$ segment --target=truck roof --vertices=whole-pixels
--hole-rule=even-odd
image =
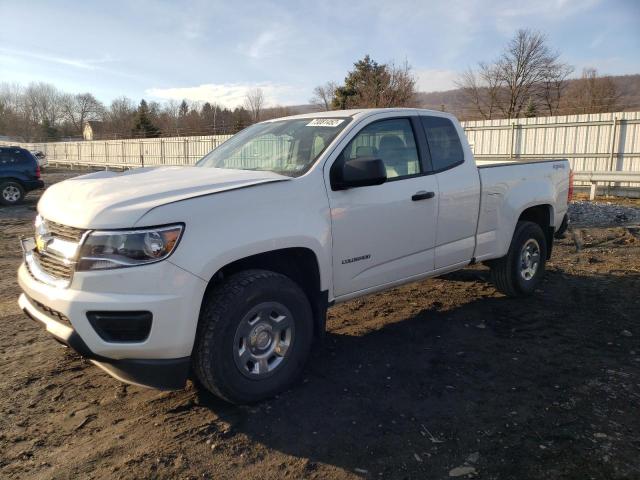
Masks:
[[[426,109],[410,108],[371,108],[369,109],[356,109],[338,110],[311,112],[268,120],[266,122],[280,121],[282,120],[312,118],[327,118],[345,117],[360,118],[383,112],[391,112],[396,111],[400,113],[414,112],[415,113],[419,112],[439,115],[454,118],[454,115],[444,112]]]

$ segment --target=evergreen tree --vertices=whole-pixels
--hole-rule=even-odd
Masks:
[[[187,116],[189,111],[189,107],[185,99],[184,101],[184,98],[180,105],[179,110],[179,116],[181,117],[185,117]]]
[[[59,137],[59,132],[57,128],[53,125],[51,123],[48,119],[45,118],[42,123],[40,127],[42,132],[43,137],[48,140],[57,140]]]
[[[134,123],[134,131],[136,134],[145,138],[154,138],[159,136],[160,132],[157,126],[154,125],[150,117],[149,108],[147,102],[143,99],[141,101],[137,111]]]
[[[411,67],[406,63],[400,66],[392,64],[379,64],[367,54],[363,59],[356,62],[352,71],[348,72],[343,85],[337,87],[334,92],[333,107],[338,109],[387,107],[400,106],[410,106],[415,94],[415,80],[411,72]]]
[[[530,118],[538,116],[536,104],[533,101],[531,97],[529,97],[528,102],[525,109],[524,116],[524,117],[529,118]]]

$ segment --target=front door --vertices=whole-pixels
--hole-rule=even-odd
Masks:
[[[332,224],[334,297],[341,296],[391,283],[433,271],[438,207],[438,187],[435,175],[427,175],[417,146],[415,133],[420,126],[416,117],[393,118],[371,121],[355,135],[335,161],[344,161],[356,158],[378,158],[384,162],[387,173],[387,181],[381,185],[361,187],[335,191],[328,187]]]

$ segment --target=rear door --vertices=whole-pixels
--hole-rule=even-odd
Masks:
[[[437,181],[433,175],[428,175],[428,166],[423,163],[424,136],[417,116],[387,117],[383,114],[348,136],[334,162],[355,158],[378,158],[384,161],[388,179],[383,185],[361,187],[335,191],[331,189],[328,171],[333,162],[329,161],[325,167],[325,176],[331,209],[334,295],[338,297],[377,287],[433,271],[438,201]]]
[[[5,177],[13,177],[24,181],[29,170],[29,162],[22,156],[22,152],[20,150],[11,148],[4,148],[0,150],[0,176]],[[35,167],[34,165],[33,170],[35,175]]]
[[[429,115],[421,115],[421,119],[425,133],[440,195],[435,255],[435,268],[439,269],[462,264],[470,261],[473,256],[480,198],[480,183],[478,171],[468,146],[462,146],[461,137],[464,133],[461,128],[445,116]]]

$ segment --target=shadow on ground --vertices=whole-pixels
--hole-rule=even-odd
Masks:
[[[629,478],[640,475],[638,460],[640,420],[637,413],[639,387],[628,382],[631,375],[637,380],[640,364],[632,362],[638,340],[624,335],[631,319],[627,300],[629,292],[640,292],[640,275],[581,277],[551,271],[541,291],[528,299],[510,299],[497,295],[476,299],[452,309],[442,308],[440,302],[405,319],[376,328],[375,321],[366,335],[328,332],[323,352],[313,354],[303,380],[282,396],[251,408],[230,406],[203,392],[198,401],[231,424],[234,434],[242,433],[272,449],[309,460],[310,471],[317,462],[385,478],[416,478],[428,473],[443,478],[454,467],[475,468],[485,478]],[[450,281],[476,282],[486,277],[487,271],[466,270],[446,277]],[[626,447],[611,442],[622,435],[630,437]],[[609,463],[615,450],[619,463]]]

